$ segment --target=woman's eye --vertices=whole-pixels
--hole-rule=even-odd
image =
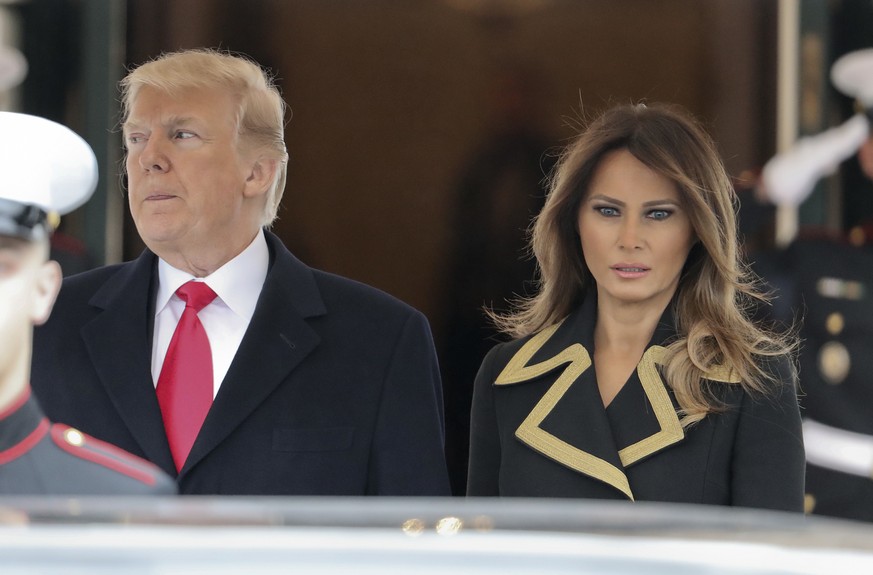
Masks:
[[[602,215],[608,217],[614,217],[620,214],[617,209],[612,207],[602,206],[600,207],[596,207],[595,210]]]
[[[667,219],[673,213],[669,210],[653,210],[649,213],[649,217],[656,220],[660,220]]]

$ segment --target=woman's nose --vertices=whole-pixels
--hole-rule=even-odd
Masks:
[[[642,243],[640,226],[638,222],[631,218],[627,218],[622,222],[620,231],[619,240],[620,247],[627,249],[635,249],[641,247]]]

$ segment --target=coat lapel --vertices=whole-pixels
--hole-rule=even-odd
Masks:
[[[306,323],[305,318],[323,315],[326,311],[312,272],[309,268],[294,258],[274,235],[267,231],[266,236],[274,260],[267,277],[250,324],[186,462],[179,475],[182,476],[213,450],[235,430],[318,344],[320,340],[316,332]]]
[[[659,345],[652,345],[644,352],[633,377],[639,381],[648,403],[657,421],[657,425],[648,429],[639,440],[622,447],[618,453],[625,468],[684,439],[684,431],[679,420],[676,407],[661,376],[658,366],[662,364],[667,352],[666,348]],[[633,414],[628,414],[628,424],[633,425],[635,421]],[[636,383],[629,381],[627,385]]]
[[[629,483],[622,467],[593,375],[592,362],[588,349],[578,340],[580,324],[586,319],[583,314],[575,314],[562,323],[546,329],[532,337],[510,360],[494,382],[498,386],[524,383],[545,376],[551,384],[515,432],[518,439],[536,451],[575,471],[592,477],[610,485],[633,499]],[[543,422],[559,408],[561,412],[576,411],[568,418],[563,418],[564,424],[582,430],[586,440],[583,446],[577,438],[571,440],[572,431],[568,429],[547,429]]]
[[[150,317],[153,271],[156,259],[151,252],[145,251],[137,260],[123,267],[102,286],[88,303],[104,311],[82,328],[82,336],[100,380],[118,412],[146,457],[171,475],[175,475],[175,469],[167,441],[151,375],[151,330],[152,322]]]
[[[654,417],[650,423],[639,417],[640,413],[624,412],[610,419],[602,404],[592,363],[594,319],[596,315],[596,297],[588,296],[582,305],[563,322],[537,333],[512,357],[495,381],[496,386],[518,384],[545,377],[552,383],[516,431],[516,437],[531,448],[569,468],[609,484],[633,500],[634,496],[624,468],[684,439],[684,434],[676,410],[658,366],[666,354],[666,348],[659,345],[675,332],[667,312],[627,386],[640,386]],[[636,429],[632,435],[640,437],[628,445],[617,445],[615,437],[626,437],[625,429],[613,429],[614,425],[643,426],[642,433]]]

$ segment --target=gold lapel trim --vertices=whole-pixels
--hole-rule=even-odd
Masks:
[[[705,375],[706,379],[713,381],[720,382],[737,384],[741,383],[741,379],[736,375],[735,371],[727,366],[721,365],[712,367]]]
[[[569,364],[535,406],[516,431],[516,437],[537,451],[570,468],[603,481],[626,494],[630,499],[634,498],[625,472],[602,459],[569,444],[539,427],[579,376],[592,365],[589,353],[580,343],[572,344],[551,358],[533,365],[528,365],[529,361],[560,327],[560,323],[546,329],[532,337],[510,360],[495,381],[495,385],[505,385],[523,382],[545,374],[563,364]],[[637,373],[660,427],[659,431],[619,451],[620,462],[626,467],[683,439],[684,431],[657,365],[662,364],[667,351],[665,347],[655,345],[645,351],[637,367]],[[712,381],[739,383],[734,371],[726,366],[714,366],[705,376]]]
[[[540,453],[574,470],[601,480],[621,491],[630,499],[634,498],[624,471],[606,461],[571,445],[540,428],[542,422],[581,374],[591,366],[592,362],[586,348],[577,343],[571,345],[555,356],[543,362],[529,366],[527,364],[535,354],[561,325],[557,324],[535,335],[512,357],[495,381],[495,385],[504,385],[522,382],[544,374],[562,364],[569,364],[528,415],[516,431],[516,437]]]
[[[645,351],[637,367],[637,373],[645,393],[652,407],[660,427],[659,431],[619,451],[619,455],[623,465],[628,466],[645,457],[679,441],[684,438],[684,432],[675,409],[656,365],[662,362],[667,350],[663,347],[655,345]]]

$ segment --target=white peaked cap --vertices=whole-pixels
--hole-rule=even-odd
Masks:
[[[869,48],[850,52],[840,57],[833,65],[831,69],[831,80],[835,87],[844,94],[858,100],[864,108],[873,108],[873,48]]]
[[[798,206],[809,196],[818,180],[834,172],[841,162],[852,156],[871,135],[869,112],[873,109],[873,48],[846,53],[831,66],[831,81],[840,92],[857,100],[868,113],[857,113],[842,124],[815,135],[801,138],[789,149],[771,158],[764,167],[762,175],[763,189],[770,201],[778,205]]]
[[[96,157],[87,142],[67,127],[41,117],[11,112],[0,112],[0,199],[36,207],[47,213],[65,214],[84,204],[95,190],[98,179],[98,169]]]

